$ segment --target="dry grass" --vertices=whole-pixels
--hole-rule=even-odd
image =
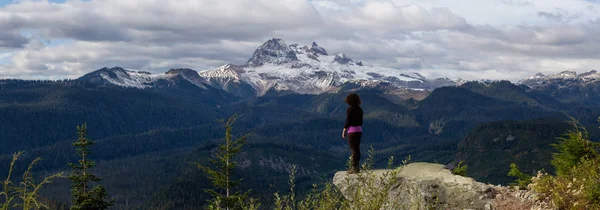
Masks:
[[[45,204],[40,201],[39,192],[44,185],[51,183],[51,180],[56,178],[63,177],[62,173],[56,174],[46,177],[37,184],[32,175],[32,170],[35,164],[41,160],[39,157],[30,163],[27,169],[22,176],[22,180],[16,186],[11,179],[15,164],[23,152],[19,152],[14,154],[10,165],[7,177],[2,182],[2,191],[0,191],[0,196],[3,200],[0,206],[0,210],[19,209],[27,210],[34,209],[50,209]]]
[[[295,209],[304,210],[332,210],[337,209],[352,210],[375,209],[406,209],[396,200],[390,200],[390,193],[397,179],[399,173],[409,160],[409,158],[403,161],[402,165],[398,167],[394,167],[394,157],[388,158],[388,170],[381,176],[377,176],[373,173],[374,155],[375,151],[371,147],[368,157],[361,166],[361,172],[356,175],[356,183],[352,182],[347,176],[345,180],[350,188],[348,190],[351,194],[347,195],[348,199],[345,198],[340,190],[331,183],[326,183],[322,189],[318,191],[318,185],[314,184],[312,192],[308,193],[302,200],[297,201],[294,189],[295,175],[296,173],[295,166],[292,170],[289,181],[290,187],[290,193],[286,195],[274,194],[275,198],[275,209],[280,210],[291,210]]]

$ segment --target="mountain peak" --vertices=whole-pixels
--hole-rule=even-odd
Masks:
[[[336,62],[340,64],[347,64],[352,62],[352,59],[351,59],[346,55],[343,53],[338,53],[335,55],[334,62]]]
[[[269,40],[264,43],[264,44],[271,43],[276,43],[281,45],[285,45],[285,41],[280,38],[273,38]]]
[[[542,73],[538,73],[533,76],[528,77],[524,80],[540,80],[559,79],[573,79],[577,78],[578,74],[574,71],[563,71],[556,74],[549,75],[545,75]]]
[[[172,78],[180,78],[186,80],[191,83],[201,88],[206,88],[205,84],[205,80],[203,77],[202,78],[198,72],[192,69],[186,68],[174,68],[172,69],[171,69],[165,73],[166,76]]]
[[[574,71],[563,71],[557,74],[549,76],[552,78],[567,79],[571,78],[575,78],[577,77],[577,73]]]
[[[326,50],[322,47],[318,46],[316,42],[313,42],[311,47],[310,51],[316,54],[324,55],[328,55]]]
[[[78,80],[104,86],[109,85],[113,85],[126,87],[145,88],[149,87],[148,83],[152,82],[154,78],[147,72],[140,72],[128,71],[121,67],[116,66],[111,68],[106,67],[102,68],[78,78]]]
[[[103,75],[106,77],[112,78],[116,78],[119,76],[116,74],[127,74],[128,71],[121,67],[116,66],[114,67],[104,67],[95,71],[89,73],[81,77],[83,78],[87,78],[96,77],[102,75]]]
[[[580,78],[584,80],[585,81],[593,81],[600,80],[600,72],[599,74],[597,70],[592,70],[589,72],[583,73],[578,75],[578,78]]]
[[[90,74],[94,73],[105,72],[126,72],[128,71],[123,68],[118,66],[113,66],[115,67],[104,67],[95,71],[90,73]]]
[[[256,49],[253,55],[246,64],[247,66],[254,67],[261,66],[268,63],[279,64],[288,63],[294,61],[298,61],[296,54],[282,39],[277,38],[273,38],[264,43]]]
[[[173,68],[171,69],[164,74],[191,74],[196,73],[196,74],[198,73],[194,70],[187,68]]]
[[[226,64],[214,70],[210,70],[201,72],[200,75],[205,78],[224,78],[231,79],[234,81],[239,81],[241,78],[241,73],[244,73],[243,67],[238,66],[230,64]]]

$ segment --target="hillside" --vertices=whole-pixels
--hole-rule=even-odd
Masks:
[[[568,122],[553,119],[534,119],[536,120],[516,121],[503,121],[487,123],[480,125],[468,134],[458,145],[455,161],[459,161],[464,160],[469,167],[469,175],[479,181],[490,183],[498,183],[507,184],[515,180],[507,175],[510,163],[516,163],[519,167],[523,168],[525,173],[533,174],[542,169],[549,172],[553,172],[553,168],[550,164],[551,154],[556,151],[550,145],[557,142],[557,137],[559,137],[572,127]]]

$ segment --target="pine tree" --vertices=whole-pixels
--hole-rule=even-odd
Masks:
[[[97,182],[101,180],[101,178],[96,176],[89,171],[95,164],[95,162],[90,160],[88,156],[91,154],[89,148],[94,142],[86,138],[87,132],[87,127],[85,123],[80,126],[77,126],[78,132],[78,140],[72,144],[76,147],[76,154],[81,157],[77,164],[70,163],[69,165],[72,169],[72,172],[68,178],[72,181],[72,210],[99,210],[106,209],[113,205],[113,201],[107,201],[105,200],[108,195],[105,189],[102,185],[91,186],[93,182]]]
[[[225,142],[217,148],[216,153],[210,158],[211,168],[197,163],[197,167],[202,170],[213,183],[213,189],[206,189],[205,191],[211,195],[213,199],[209,208],[212,209],[241,209],[248,199],[249,191],[243,193],[238,191],[233,192],[233,188],[237,186],[242,180],[232,180],[233,173],[237,163],[232,159],[241,151],[246,140],[247,134],[235,140],[232,140],[232,131],[233,125],[237,118],[238,117],[234,115],[224,122],[225,131]]]

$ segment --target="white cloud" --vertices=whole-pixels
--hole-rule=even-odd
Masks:
[[[446,8],[432,8],[430,11],[416,4],[400,6],[390,1],[370,1],[359,7],[354,10],[345,12],[334,17],[337,22],[353,30],[370,31],[376,31],[380,34],[390,33],[388,35],[394,36],[394,32],[422,30],[453,29],[467,26],[466,21],[461,17],[451,12]]]
[[[69,0],[62,5],[39,1],[23,1],[0,8],[0,52],[11,52],[0,54],[0,77],[39,78],[74,78],[92,70],[106,66],[122,66],[126,68],[163,72],[172,67],[211,68],[227,63],[244,63],[256,47],[269,38],[280,37],[290,43],[308,44],[314,40],[331,52],[344,52],[356,60],[362,60],[365,64],[419,71],[428,76],[462,77],[468,79],[491,78],[516,80],[539,72],[554,72],[569,69],[581,71],[597,68],[598,63],[594,59],[600,52],[597,47],[600,43],[600,17],[595,4],[584,1],[540,0],[467,0],[459,2],[447,0],[203,0],[168,1],[164,0],[95,0],[89,1]],[[70,40],[60,44],[46,44],[55,40]]]

